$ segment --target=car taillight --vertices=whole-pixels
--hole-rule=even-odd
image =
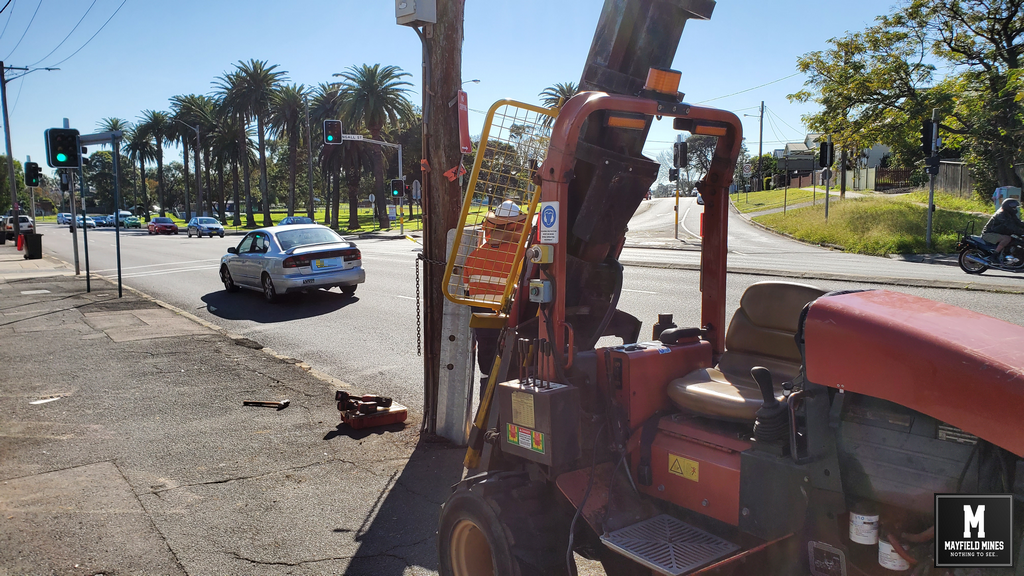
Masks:
[[[347,251],[344,255],[344,260],[347,261],[357,260],[361,260],[361,252],[357,249],[353,249],[355,250]]]
[[[307,256],[294,256],[286,258],[283,262],[283,268],[292,268],[307,267],[311,265],[311,259]]]

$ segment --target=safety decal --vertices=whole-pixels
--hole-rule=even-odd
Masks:
[[[543,433],[512,424],[507,424],[507,432],[506,441],[511,445],[516,446],[542,454],[546,453],[546,439]]]
[[[699,464],[698,462],[669,453],[668,458],[669,472],[695,482],[699,482]]]
[[[540,242],[544,244],[557,244],[559,232],[559,217],[558,202],[542,202],[540,210]]]

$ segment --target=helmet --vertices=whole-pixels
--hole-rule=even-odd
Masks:
[[[1001,205],[1001,209],[1006,212],[1016,212],[1020,208],[1021,202],[1016,198],[1007,198],[1002,201]]]

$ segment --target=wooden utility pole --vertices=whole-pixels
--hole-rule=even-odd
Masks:
[[[448,104],[461,88],[461,69],[464,17],[464,0],[436,0],[436,23],[417,28],[424,48],[423,131],[423,157],[426,162],[423,174],[422,195],[424,228],[423,271],[424,305],[423,315],[424,373],[424,431],[434,433],[436,424],[441,330],[444,298],[442,284],[447,253],[446,240],[448,231],[457,225],[463,196],[458,181],[450,181],[442,174],[461,162],[458,116],[458,108]]]

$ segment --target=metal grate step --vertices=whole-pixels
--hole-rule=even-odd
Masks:
[[[737,550],[739,546],[694,527],[668,515],[663,514],[600,537],[605,545],[634,560],[659,572],[673,576],[679,576]]]

